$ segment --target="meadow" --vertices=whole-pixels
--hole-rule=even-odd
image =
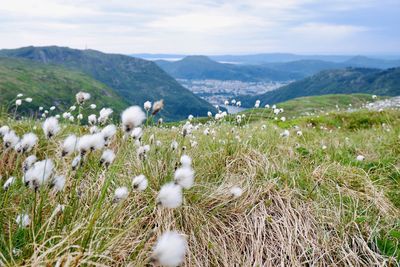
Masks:
[[[19,116],[18,109],[11,113],[0,112],[0,186],[0,266],[160,266],[398,266],[400,258],[400,110],[369,111],[363,108],[352,112],[328,110],[312,116],[285,116],[285,109],[275,112],[270,108],[257,108],[240,115],[210,114],[209,118],[192,118],[172,125],[153,120],[152,113],[162,113],[162,107],[147,102],[141,107],[131,107],[122,113],[121,119],[116,119],[106,109],[90,108],[90,96],[77,94],[75,107],[67,111],[55,109],[42,109],[40,119]],[[83,110],[97,115],[87,118],[79,115]],[[255,116],[261,113],[270,116]]]

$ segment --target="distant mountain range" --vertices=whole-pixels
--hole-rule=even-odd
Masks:
[[[154,62],[174,78],[183,79],[204,79],[227,80],[236,80],[252,82],[257,81],[273,81],[277,80],[282,81],[299,79],[303,77],[303,75],[288,71],[275,69],[262,65],[240,65],[221,63],[215,61],[205,56],[189,56],[177,61],[158,60]]]
[[[393,96],[400,95],[400,68],[392,68],[384,70],[377,69],[357,68],[345,68],[347,69],[329,70],[323,71],[317,74],[299,81],[294,82],[277,90],[254,96],[240,96],[236,99],[241,100],[243,107],[253,107],[256,100],[260,100],[263,105],[268,104],[272,104],[281,102],[299,97],[332,94],[341,94],[364,93],[386,96]]]
[[[67,69],[83,73],[111,88],[119,97],[123,98],[126,103],[130,105],[136,104],[141,105],[148,100],[152,102],[163,98],[165,102],[165,107],[162,114],[169,120],[177,120],[186,118],[188,114],[199,115],[203,115],[215,109],[207,102],[196,96],[177,82],[160,68],[153,62],[128,56],[115,54],[108,54],[93,50],[80,50],[54,46],[46,47],[31,47],[16,49],[8,49],[0,50],[0,57],[17,58],[23,58],[43,64],[61,66]]]
[[[343,69],[347,67],[379,68],[383,69],[400,66],[400,60],[392,60],[376,59],[359,56],[350,58],[343,62],[332,62],[314,59],[304,59],[288,62],[283,62],[267,63],[254,65],[236,64],[220,63],[204,56],[188,56],[180,60],[175,61],[159,60],[154,60],[158,65],[174,78],[181,79],[200,80],[204,79],[227,80],[237,80],[247,82],[272,81],[279,81],[298,80],[317,73],[323,70],[336,69]]]

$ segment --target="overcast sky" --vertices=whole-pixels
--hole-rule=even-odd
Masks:
[[[59,45],[82,49],[86,47],[107,52],[124,53],[172,53],[195,54],[239,54],[269,52],[287,52],[307,54],[313,53],[350,54],[400,54],[400,0],[204,0],[194,1],[172,0],[104,0],[85,1],[81,0],[0,0],[0,48],[12,48],[31,45]]]

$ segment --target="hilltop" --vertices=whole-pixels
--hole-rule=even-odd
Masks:
[[[310,77],[297,81],[273,91],[261,95],[251,96],[244,96],[236,98],[242,101],[243,107],[253,107],[256,100],[260,100],[263,105],[267,104],[272,104],[281,102],[298,97],[331,94],[348,94],[359,93],[374,94],[384,96],[393,96],[400,95],[400,68],[394,68],[385,70],[358,68],[348,68],[344,69],[323,71]]]
[[[108,54],[93,50],[82,50],[53,46],[47,47],[27,47],[16,49],[8,49],[0,50],[0,56],[27,59],[45,64],[53,64],[60,65],[69,69],[82,72],[103,83],[112,89],[129,104],[141,104],[148,100],[153,102],[160,99],[164,99],[165,103],[165,108],[162,114],[169,120],[174,120],[183,119],[189,113],[196,115],[204,115],[210,110],[214,110],[213,106],[198,97],[182,86],[166,73],[162,70],[153,62],[118,54]]]
[[[120,112],[129,105],[125,100],[115,93],[111,88],[83,73],[61,67],[62,66],[47,65],[25,59],[5,58],[0,58],[0,90],[1,100],[0,104],[9,111],[14,110],[15,106],[14,102],[16,98],[17,94],[23,94],[22,100],[29,97],[34,99],[30,104],[26,102],[18,108],[19,114],[32,115],[38,113],[40,106],[47,110],[52,106],[56,106],[56,112],[67,109],[75,103],[74,95],[80,91],[85,91],[91,94],[91,103],[95,103],[99,109],[103,107],[112,107],[116,114]]]

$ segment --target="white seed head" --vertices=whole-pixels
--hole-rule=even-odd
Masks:
[[[46,159],[41,161],[37,162],[26,172],[24,180],[26,185],[33,189],[36,189],[46,183],[49,179],[49,178],[52,174],[54,168],[54,164],[52,160],[50,159]]]
[[[31,151],[33,147],[37,144],[38,139],[36,135],[33,133],[28,133],[24,135],[19,144],[21,145],[16,148],[17,152],[27,152]]]
[[[237,186],[235,186],[230,189],[230,193],[234,198],[238,198],[239,197],[243,194],[243,190],[239,187]]]
[[[99,113],[99,115],[98,122],[102,124],[105,124],[107,120],[108,120],[110,116],[113,112],[114,111],[110,108],[102,108]]]
[[[105,140],[107,141],[111,139],[116,133],[117,130],[115,125],[111,124],[109,125],[108,125],[101,130],[101,134],[102,133]]]
[[[118,202],[127,198],[129,194],[128,188],[126,187],[119,187],[115,190],[114,195],[114,201],[117,202]]]
[[[17,106],[20,106],[22,104],[22,100],[21,99],[17,99],[15,102],[16,107]]]
[[[25,101],[29,103],[31,103],[33,99],[29,97],[24,99],[26,100]]]
[[[19,138],[15,133],[13,130],[11,130],[5,134],[3,138],[3,143],[5,148],[13,147],[19,142]]]
[[[134,128],[140,126],[145,119],[146,119],[146,115],[139,106],[131,106],[124,111],[121,116],[123,129],[125,132],[130,133],[133,129]]]
[[[131,135],[135,140],[140,140],[141,136],[142,138],[143,132],[143,131],[141,127],[137,127],[133,129]]]
[[[50,117],[46,119],[42,126],[46,138],[51,138],[51,137],[56,135],[60,130],[60,127],[58,121],[55,117]]]
[[[76,95],[76,100],[78,104],[82,104],[86,101],[90,99],[91,95],[89,93],[83,92],[78,92]]]
[[[153,253],[152,256],[160,265],[164,266],[173,267],[181,265],[183,263],[187,249],[187,242],[184,236],[174,231],[167,231],[160,236],[157,240],[157,242],[153,249]]]
[[[66,183],[66,177],[63,175],[59,175],[54,177],[51,184],[57,192],[63,191],[64,188]]]
[[[179,168],[175,171],[174,178],[175,182],[181,186],[185,189],[189,189],[193,186],[194,180],[194,173],[193,169],[189,166],[185,166],[180,168]]]
[[[147,112],[148,111],[151,109],[152,105],[153,104],[149,101],[146,101],[144,104],[144,108]]]
[[[356,158],[357,161],[362,161],[366,158],[362,155],[358,155]]]
[[[3,189],[6,190],[14,183],[15,179],[15,177],[9,177],[6,181],[3,186]]]
[[[192,159],[187,155],[182,155],[180,159],[181,165],[185,167],[190,167],[192,163]]]
[[[66,156],[71,154],[76,148],[78,144],[78,139],[75,134],[71,134],[65,139],[62,145],[62,156]]]
[[[143,174],[137,176],[132,179],[132,184],[133,188],[139,190],[139,191],[143,191],[147,188],[148,184],[148,180],[146,178]]]
[[[32,155],[28,156],[25,160],[23,164],[23,169],[24,173],[30,168],[31,168],[33,164],[37,161],[37,157],[35,155]]]
[[[107,149],[103,151],[100,161],[100,163],[105,165],[108,166],[114,161],[115,157],[116,157],[114,152],[110,149]]]
[[[93,125],[97,123],[97,118],[95,114],[92,114],[88,116],[88,121],[90,125]]]
[[[5,126],[0,127],[0,136],[3,136],[10,131],[10,128],[8,126],[4,125]]]
[[[160,190],[157,197],[157,204],[161,204],[163,207],[168,208],[175,208],[179,207],[182,203],[182,187],[179,185],[172,183],[168,183],[164,185],[163,185]]]

